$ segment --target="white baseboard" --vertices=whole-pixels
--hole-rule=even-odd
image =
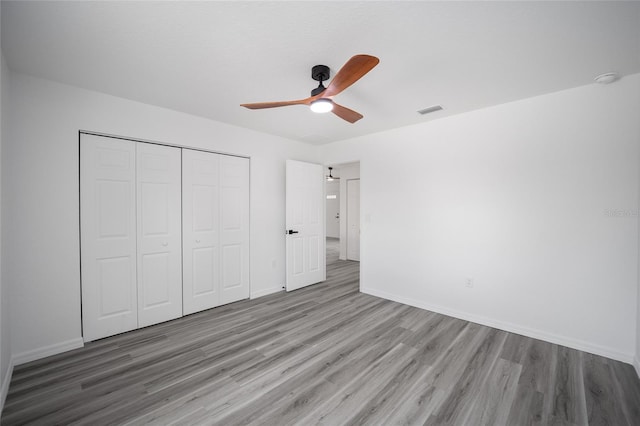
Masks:
[[[602,346],[556,334],[526,327],[516,324],[504,322],[489,318],[430,304],[422,301],[398,296],[380,290],[361,287],[361,292],[386,299],[468,321],[529,337],[560,345],[621,361],[630,364],[634,364],[634,354],[621,352],[611,348]],[[640,370],[636,362],[635,366],[640,375]]]
[[[279,292],[284,291],[282,287],[278,287],[273,287],[266,289],[257,291],[250,294],[250,299],[253,299]]]
[[[14,361],[14,365],[18,365],[40,359],[53,355],[79,348],[84,346],[84,340],[80,337],[74,339],[40,348],[16,354],[12,359]]]
[[[640,379],[640,360],[638,357],[640,354],[637,354],[635,358],[634,356],[634,360],[633,364],[635,368],[637,374]]]
[[[14,360],[11,356],[9,363],[4,379],[2,381],[0,392],[0,416],[2,413],[8,392],[10,383],[11,382],[14,365]]]

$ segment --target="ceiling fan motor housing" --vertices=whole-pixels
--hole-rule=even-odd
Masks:
[[[311,75],[313,79],[320,82],[319,86],[311,91],[311,96],[315,96],[321,93],[326,89],[321,82],[326,81],[330,78],[330,70],[328,66],[324,65],[317,65],[312,67],[312,71]]]
[[[322,82],[323,81],[327,81],[330,77],[330,69],[328,66],[324,65],[317,65],[312,67],[312,77],[314,80]]]

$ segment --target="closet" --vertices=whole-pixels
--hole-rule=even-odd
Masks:
[[[154,324],[249,297],[249,160],[245,158],[81,133],[80,148],[80,201],[82,316],[83,339],[90,341]]]

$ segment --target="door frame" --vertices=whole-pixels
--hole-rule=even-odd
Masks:
[[[325,230],[325,238],[340,238],[340,187],[339,180],[332,182],[327,182],[325,178],[325,189],[324,193],[325,197],[325,223],[326,221]],[[337,237],[328,235],[329,231],[329,222],[337,218]],[[327,211],[327,207],[331,202],[335,202],[338,208],[336,213],[330,213]],[[333,183],[333,187],[338,189],[336,190],[337,194],[329,194],[329,185]],[[328,195],[337,195],[336,199],[329,200]],[[335,227],[335,224],[331,225]],[[328,216],[332,216],[331,218]]]
[[[361,223],[360,204],[360,195],[361,191],[360,186],[360,177],[356,178],[346,179],[346,183],[345,186],[347,191],[346,198],[347,201],[346,206],[346,229],[347,229],[345,237],[346,239],[346,250],[345,254],[346,260],[350,260],[360,262],[360,227]],[[359,224],[357,240],[358,238],[358,260],[353,259],[349,259],[349,220],[350,215],[349,211],[350,207],[349,200],[349,182],[358,180],[358,226]]]
[[[347,204],[346,196],[347,198],[346,181],[350,179],[358,179],[362,180],[361,176],[362,164],[362,160],[358,159],[353,159],[355,160],[333,163],[325,163],[324,166],[325,175],[329,173],[327,167],[331,166],[338,169],[346,167],[358,165],[358,172],[357,177],[342,176],[343,172],[339,170],[340,184],[340,251],[339,260],[347,260],[346,256],[347,252],[346,247],[346,220],[347,216],[346,212]],[[362,211],[361,209],[360,215],[361,227],[363,216]],[[362,205],[362,191],[360,194],[360,205]],[[324,202],[326,212],[326,196]],[[343,224],[344,226],[344,233],[343,230]],[[324,180],[326,184],[326,178]],[[345,182],[343,186],[342,182]]]

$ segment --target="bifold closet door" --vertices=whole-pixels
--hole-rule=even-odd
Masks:
[[[80,148],[80,196],[81,240],[82,320],[84,341],[89,341],[135,329],[138,325],[138,316],[136,274],[136,203],[135,156],[136,146],[135,142],[82,134]]]
[[[224,304],[248,298],[249,294],[249,174],[249,159],[222,155],[220,159],[220,243],[221,257],[220,261],[221,269],[221,303]]]
[[[210,153],[190,150],[183,150],[183,183],[182,187],[183,207],[183,310],[185,315],[220,305],[219,262],[219,155]]]
[[[182,316],[181,199],[181,148],[142,143],[136,143],[137,173],[137,262],[138,326],[142,327],[177,318]]]
[[[185,149],[183,155],[183,307],[185,315],[249,297],[249,159],[189,150]]]

